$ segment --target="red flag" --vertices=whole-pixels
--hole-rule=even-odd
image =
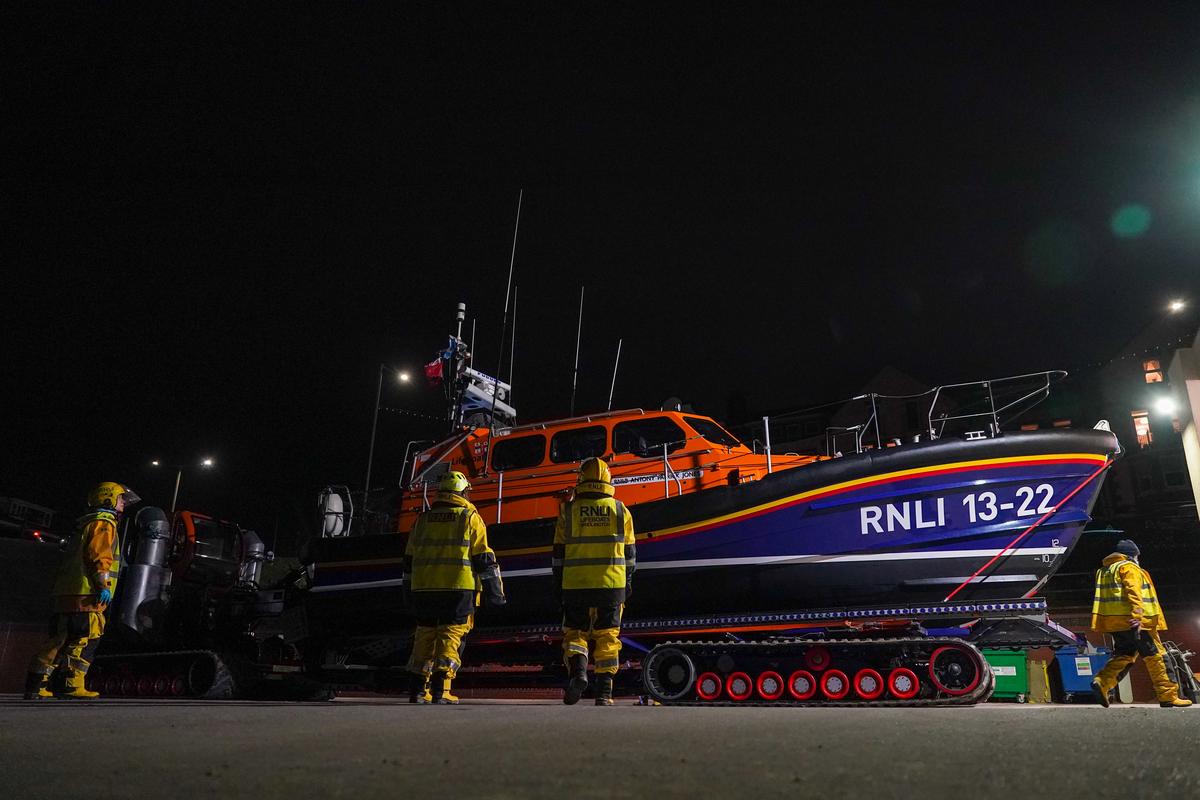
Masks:
[[[441,359],[437,359],[424,366],[424,373],[428,383],[432,386],[437,386],[441,384],[443,379],[443,364]]]

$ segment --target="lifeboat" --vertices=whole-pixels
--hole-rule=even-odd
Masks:
[[[488,612],[489,624],[518,625],[554,621],[550,547],[559,505],[571,495],[582,460],[599,456],[610,463],[616,497],[630,508],[638,535],[638,567],[625,617],[768,611],[840,605],[897,604],[1032,596],[1065,560],[1087,522],[1104,473],[1120,448],[1108,430],[1051,430],[1020,432],[971,432],[833,457],[756,454],[711,417],[680,411],[630,409],[519,426],[470,427],[417,455],[400,497],[393,533],[319,541],[315,553],[314,592],[398,588],[404,540],[416,517],[434,498],[438,475],[453,468],[469,476],[474,487],[470,498],[487,524],[510,600],[504,609]]]

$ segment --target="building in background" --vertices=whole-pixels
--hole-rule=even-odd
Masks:
[[[1189,347],[1177,349],[1173,354],[1167,374],[1173,389],[1170,396],[1171,402],[1177,406],[1172,423],[1181,436],[1181,446],[1188,473],[1188,478],[1193,496],[1193,509],[1200,519],[1200,510],[1195,502],[1200,499],[1200,332],[1198,332]]]

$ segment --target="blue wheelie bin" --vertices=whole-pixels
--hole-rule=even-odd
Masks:
[[[1097,648],[1096,652],[1082,652],[1077,647],[1065,647],[1056,652],[1056,661],[1063,688],[1063,701],[1069,703],[1078,698],[1092,700],[1091,684],[1096,674],[1098,674],[1112,656],[1107,648]]]

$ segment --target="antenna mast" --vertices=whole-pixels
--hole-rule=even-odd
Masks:
[[[579,311],[577,331],[577,337],[571,399],[570,406],[570,417],[574,416],[577,383],[582,322],[585,286],[581,286]]]
[[[514,286],[512,296],[513,325],[510,343],[510,366],[508,400],[509,404],[513,406],[512,390],[515,368],[515,341],[517,325],[517,294],[519,287]]]
[[[515,260],[515,251],[519,229],[520,214],[523,202],[523,187],[519,192],[518,205],[510,254],[510,267],[507,279],[504,312],[502,322],[502,330],[499,342],[499,357],[495,380],[492,393],[492,405],[489,417],[489,431],[485,458],[490,460],[490,444],[494,433],[495,423],[494,418],[503,358],[503,341],[507,333],[509,304],[512,286],[512,279]],[[486,472],[486,459],[484,470]]]
[[[615,384],[623,339],[619,339],[616,357],[614,364],[613,374],[608,403],[607,410],[612,411],[613,396],[615,389]]]

